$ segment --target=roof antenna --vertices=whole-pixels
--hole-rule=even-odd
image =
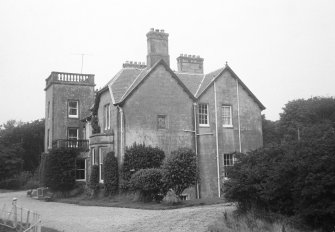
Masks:
[[[74,54],[76,55],[80,55],[81,57],[81,73],[80,71],[81,75],[83,72],[84,58],[85,55],[90,55],[86,53],[81,53],[79,54]]]

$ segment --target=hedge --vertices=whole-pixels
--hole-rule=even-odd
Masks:
[[[104,181],[105,191],[105,195],[108,196],[112,194],[116,194],[118,192],[118,188],[119,180],[118,182],[119,177],[118,172],[118,162],[114,152],[108,152],[106,156],[103,163],[104,175]]]

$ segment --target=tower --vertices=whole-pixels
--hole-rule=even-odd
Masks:
[[[52,72],[46,80],[46,88],[44,89],[46,94],[45,109],[45,134],[44,151],[48,153],[48,149],[55,147],[75,147],[88,146],[88,142],[84,141],[85,135],[85,131],[83,127],[83,123],[80,120],[87,116],[90,108],[94,102],[94,75],[90,74],[64,73],[65,72]]]

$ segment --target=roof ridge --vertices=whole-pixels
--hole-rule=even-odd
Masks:
[[[185,74],[198,75],[205,75],[201,73],[184,72],[173,71],[175,72],[174,73],[178,74],[176,73],[180,74]]]
[[[197,96],[198,91],[199,91],[205,78],[206,74],[203,74],[203,77],[199,85],[197,90],[194,95],[195,96]]]
[[[211,80],[209,81],[208,85],[204,88],[200,94],[202,94],[208,87],[209,86],[210,86],[213,81],[214,79],[215,81],[215,78],[219,76],[222,71],[226,69],[224,68],[220,68],[218,69],[213,71],[209,73],[205,74],[205,76],[208,75],[210,75],[214,73],[215,72],[219,71],[217,75],[213,76]]]
[[[147,68],[143,69],[142,68],[140,72],[128,88],[125,92],[120,99],[120,101],[122,101],[124,97],[128,92],[134,84],[139,77],[143,72],[145,70],[147,70]]]

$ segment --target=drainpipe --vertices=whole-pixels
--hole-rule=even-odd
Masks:
[[[193,103],[194,122],[194,134],[195,150],[197,166],[197,171],[201,171],[199,169],[199,162],[198,149],[197,132],[198,134],[197,121],[197,103]],[[196,195],[197,199],[200,199],[199,183],[197,180],[196,185]]]
[[[237,102],[238,118],[238,127],[239,143],[239,152],[242,152],[241,143],[241,133],[240,118],[240,103],[239,99],[240,101],[239,96],[239,84],[237,79],[236,77],[237,91]]]
[[[120,115],[120,153],[121,163],[123,162],[124,150],[124,122],[123,117],[124,119],[124,113],[122,107],[118,106],[116,107],[119,109]]]
[[[219,158],[219,154],[218,137],[218,117],[217,102],[216,87],[215,80],[214,82],[214,94],[215,112],[215,116],[216,134],[216,149],[217,167],[217,175],[218,193],[218,197],[221,197],[220,184],[220,175]]]

